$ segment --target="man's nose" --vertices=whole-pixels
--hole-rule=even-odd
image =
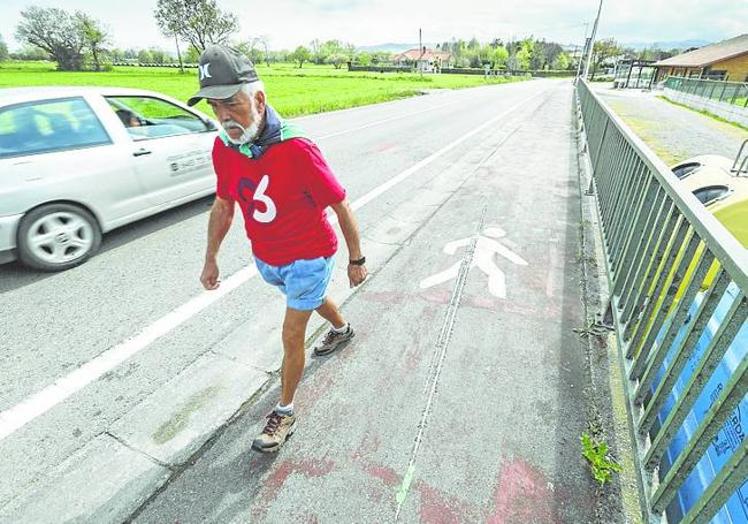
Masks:
[[[231,120],[229,112],[227,109],[220,106],[216,107],[215,107],[214,111],[218,120],[223,123],[229,120]]]

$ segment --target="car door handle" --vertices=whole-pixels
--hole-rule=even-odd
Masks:
[[[141,148],[133,152],[133,156],[137,157],[151,154],[153,152],[144,148]]]

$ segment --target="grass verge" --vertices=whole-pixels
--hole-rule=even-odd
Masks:
[[[301,69],[292,64],[275,64],[270,67],[260,63],[256,68],[266,87],[270,102],[285,118],[383,102],[412,96],[434,89],[454,89],[507,83],[525,80],[519,77],[493,77],[486,79],[479,75],[438,75],[430,74],[351,72],[329,66],[306,65]],[[53,62],[11,62],[0,64],[0,87],[14,87],[58,85],[127,87],[150,90],[166,94],[180,100],[187,100],[198,88],[197,69],[188,69],[184,74],[173,68],[114,67],[112,71],[102,72],[62,72],[56,70]],[[196,108],[209,113],[208,105],[202,102]]]

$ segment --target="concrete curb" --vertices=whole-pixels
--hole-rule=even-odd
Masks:
[[[596,209],[596,196],[585,192],[592,178],[592,170],[581,130],[577,136],[580,188],[583,192],[581,203],[581,232],[583,247],[581,255],[583,268],[585,305],[587,312],[588,329],[587,336],[590,370],[591,403],[590,424],[600,426],[590,428],[590,433],[595,437],[607,441],[623,469],[611,485],[598,490],[597,518],[599,522],[609,522],[642,523],[642,519],[636,463],[634,456],[635,450],[629,433],[626,402],[623,390],[623,377],[618,359],[617,338],[614,333],[593,332],[592,327],[602,324],[605,305],[609,295],[607,276],[604,271],[605,263],[601,231]],[[621,511],[613,519],[612,510]]]

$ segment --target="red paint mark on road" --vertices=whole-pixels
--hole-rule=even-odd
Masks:
[[[420,496],[420,521],[429,524],[457,524],[468,521],[465,509],[465,503],[452,497],[445,496],[445,494],[423,482],[417,483],[417,490]]]
[[[397,144],[391,143],[384,143],[375,148],[376,153],[377,152],[383,152],[397,148]]]
[[[269,477],[265,484],[269,488],[276,490],[281,488],[291,474],[301,474],[309,478],[320,477],[330,473],[334,468],[334,463],[330,461],[316,461],[309,459],[303,459],[295,462],[288,460],[282,462]]]
[[[369,465],[364,467],[366,472],[372,477],[380,479],[388,486],[398,486],[402,480],[400,475],[392,468],[384,466],[373,465]]]
[[[381,441],[379,437],[376,433],[372,433],[370,426],[367,425],[364,435],[359,445],[352,455],[353,460],[365,459],[369,455],[374,453],[379,449]]]
[[[553,494],[543,473],[522,459],[514,459],[502,463],[494,495],[495,506],[494,511],[487,521],[489,524],[532,523],[554,523],[559,521],[553,510]]]
[[[362,298],[374,302],[394,305],[398,305],[412,299],[412,296],[405,293],[394,291],[395,292],[388,291],[380,292],[366,291],[362,294]]]
[[[263,521],[269,507],[273,504],[279,493],[290,476],[295,474],[299,474],[309,478],[316,478],[325,476],[335,469],[335,463],[329,460],[302,459],[297,461],[289,460],[285,460],[279,463],[268,476],[260,491],[254,499],[258,502],[253,510],[253,514],[258,521]]]

